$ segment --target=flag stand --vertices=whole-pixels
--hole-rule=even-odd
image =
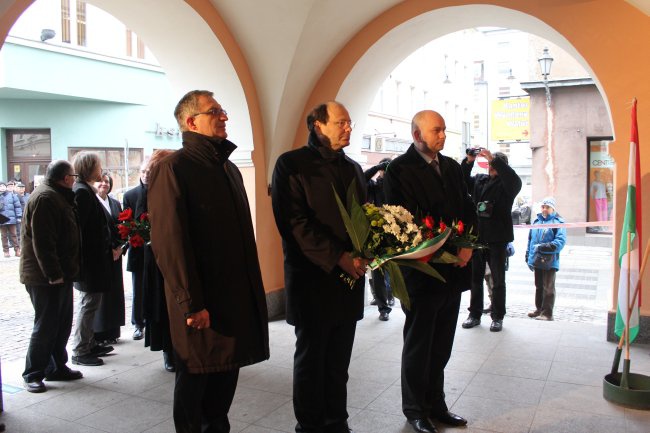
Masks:
[[[611,372],[604,377],[603,382],[603,397],[610,402],[637,409],[641,409],[650,410],[650,377],[640,374],[630,373],[630,351],[629,328],[629,318],[639,292],[642,278],[648,258],[650,250],[650,242],[648,242],[645,249],[637,282],[631,302],[629,302],[630,298],[630,284],[628,278],[628,301],[626,321],[626,325],[622,333],[616,350]],[[626,347],[626,353],[624,361],[622,374],[618,372],[619,365],[624,342]],[[628,232],[628,251],[630,251],[630,236]]]

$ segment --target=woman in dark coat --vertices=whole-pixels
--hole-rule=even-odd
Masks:
[[[91,152],[78,152],[73,159],[73,166],[78,177],[73,187],[78,215],[81,234],[81,270],[79,278],[75,281],[74,286],[78,291],[76,295],[78,305],[77,309],[76,326],[74,334],[72,363],[77,365],[94,366],[103,365],[103,360],[97,357],[107,354],[114,349],[110,346],[99,346],[94,338],[93,326],[95,315],[101,301],[102,293],[110,291],[111,285],[111,263],[112,259],[111,234],[108,221],[103,207],[96,195],[96,191],[93,185],[101,179],[101,162],[97,153]]]
[[[113,186],[113,180],[108,172],[103,172],[100,182],[94,183],[97,190],[97,197],[103,206],[111,234],[112,257],[110,257],[111,273],[111,286],[108,292],[103,293],[101,302],[95,316],[93,327],[96,341],[104,345],[115,344],[120,336],[120,327],[125,325],[125,305],[122,266],[122,247],[124,242],[121,238],[117,229],[118,217],[122,210],[120,202],[109,196]]]
[[[164,289],[164,280],[155,260],[151,246],[151,241],[144,245],[144,275],[143,279],[145,331],[145,347],[150,347],[150,351],[163,351],[164,369],[170,372],[175,372],[175,365],[169,325],[169,320]],[[174,152],[170,150],[158,150],[153,153],[148,165],[148,170],[152,170],[163,157]]]

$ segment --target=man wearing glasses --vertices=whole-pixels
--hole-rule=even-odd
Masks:
[[[71,332],[73,309],[72,283],[79,273],[80,253],[80,233],[77,221],[72,188],[76,176],[70,163],[59,159],[48,165],[43,183],[36,188],[26,205],[23,220],[22,253],[19,266],[20,279],[30,296],[35,313],[34,325],[26,357],[25,369],[23,375],[26,390],[35,393],[47,391],[42,379],[50,381],[66,381],[82,378],[82,373],[71,369],[66,365],[68,358],[66,345]]]
[[[195,90],[188,93],[178,103],[174,113],[183,134],[183,148],[160,160],[149,175],[148,206],[152,230],[151,245],[164,280],[171,335],[176,358],[176,373],[173,416],[177,432],[230,432],[228,412],[234,396],[240,368],[269,358],[267,309],[250,211],[241,173],[229,159],[236,146],[226,138],[227,113],[213,97],[212,92]]]
[[[351,257],[352,246],[340,215],[333,190],[342,198],[346,197],[348,187],[355,181],[357,201],[364,203],[366,199],[366,184],[361,166],[344,154],[343,149],[349,145],[353,124],[345,107],[337,102],[331,101],[315,107],[306,118],[309,135],[307,146],[284,153],[276,163],[272,184],[272,203],[277,226],[283,239],[285,282],[287,301],[287,322],[295,326],[296,348],[294,359],[293,405],[297,421],[296,432],[349,433],[346,408],[348,371],[357,321],[363,318],[365,274],[368,260]],[[346,273],[357,281],[352,287],[340,277]]]
[[[144,336],[144,329],[145,325],[144,314],[144,291],[143,287],[144,279],[144,247],[132,247],[127,243],[128,252],[127,265],[127,271],[131,272],[132,280],[132,313],[131,322],[135,329],[133,336],[133,340],[141,340]],[[147,168],[148,161],[144,160],[140,167],[140,183],[136,186],[125,193],[123,199],[123,209],[130,208],[133,212],[133,216],[135,220],[139,220],[142,213],[146,211],[147,207],[147,192],[148,176],[149,172]]]

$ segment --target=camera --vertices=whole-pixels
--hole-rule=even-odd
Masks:
[[[466,149],[466,155],[471,156],[477,156],[483,148],[482,147],[479,147],[475,148],[470,148]]]
[[[494,204],[492,202],[488,201],[482,201],[477,203],[477,215],[482,218],[489,218],[492,216],[493,208]]]

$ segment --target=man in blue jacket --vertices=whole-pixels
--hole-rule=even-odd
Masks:
[[[20,247],[17,234],[17,223],[22,217],[22,208],[17,195],[13,191],[14,181],[7,182],[0,182],[0,212],[5,218],[1,219],[5,222],[0,223],[0,228],[4,258],[10,257],[9,248],[13,247],[16,257],[20,257]],[[6,186],[10,183],[12,187],[11,190]]]
[[[554,228],[538,228],[530,230],[525,258],[530,269],[534,272],[536,289],[535,300],[536,309],[527,315],[532,318],[549,321],[553,320],[553,310],[555,298],[555,281],[556,273],[559,269],[559,255],[566,242],[566,229],[559,227]],[[560,224],[565,222],[555,210],[556,203],[553,197],[547,197],[542,201],[541,211],[533,223],[534,226],[542,226],[550,224]]]

